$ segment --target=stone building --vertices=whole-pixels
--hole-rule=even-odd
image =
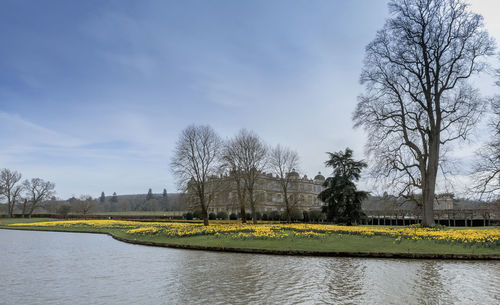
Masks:
[[[434,203],[434,210],[452,210],[454,207],[454,194],[448,193],[443,193],[445,194],[440,194],[435,196]]]
[[[322,185],[326,178],[319,173],[312,180],[305,175],[301,177],[297,172],[293,171],[289,173],[291,179],[288,191],[293,210],[302,211],[320,210],[323,204],[317,197],[320,192],[325,188]],[[257,179],[255,187],[256,210],[261,213],[269,213],[273,211],[281,212],[285,211],[285,204],[279,178],[270,173],[262,172]],[[214,213],[223,212],[236,214],[240,211],[236,186],[236,182],[228,176],[220,176],[222,177],[212,178],[212,183],[219,185],[209,206],[208,213]],[[196,209],[199,205],[195,196],[190,196],[190,210]],[[246,203],[246,210],[248,214],[250,211],[250,204]]]

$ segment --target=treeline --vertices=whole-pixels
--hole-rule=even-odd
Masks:
[[[0,171],[0,214],[9,217],[19,216],[24,217],[30,217],[35,213],[44,213],[65,215],[70,213],[81,214],[85,215],[90,213],[103,212],[153,211],[181,211],[186,210],[186,204],[183,195],[178,193],[170,194],[169,195],[165,188],[161,194],[153,194],[151,187],[146,194],[128,195],[117,195],[115,191],[111,196],[105,196],[103,191],[100,197],[94,198],[89,195],[82,195],[78,197],[72,197],[67,200],[63,200],[55,198],[55,183],[38,178],[34,178],[22,180],[22,174],[14,170],[5,168]]]
[[[182,211],[186,209],[185,201],[182,195],[176,193],[167,195],[166,190],[161,194],[154,194],[150,188],[147,194],[123,195],[117,195],[115,191],[111,196],[106,196],[103,191],[100,197],[94,198],[88,195],[83,195],[77,198],[73,197],[67,200],[49,200],[43,205],[44,211],[48,213],[63,214],[73,213],[86,215],[90,213],[113,212],[148,211],[154,212],[161,211]]]
[[[101,193],[100,197],[96,199],[96,210],[100,212],[114,212],[137,211],[181,211],[186,209],[186,203],[183,195],[178,193],[168,194],[166,189],[163,189],[162,193],[158,194],[153,193],[151,187],[146,194],[124,195],[117,195],[115,191],[111,196],[106,196],[104,192]]]

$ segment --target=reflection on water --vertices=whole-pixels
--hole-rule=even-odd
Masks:
[[[407,260],[307,257],[277,256],[193,251],[132,245],[116,241],[105,235],[0,230],[0,304],[226,304],[500,304],[500,262]]]

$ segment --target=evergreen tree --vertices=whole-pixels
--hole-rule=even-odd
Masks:
[[[168,190],[164,189],[162,194],[162,198],[161,202],[162,210],[167,211],[168,209],[168,198],[167,191]]]
[[[115,203],[118,202],[118,198],[116,192],[113,192],[113,194],[111,198],[111,202]]]
[[[358,191],[354,182],[359,180],[361,171],[367,164],[363,161],[355,161],[352,157],[353,150],[347,148],[344,152],[340,151],[336,153],[327,152],[331,159],[325,162],[326,166],[333,168],[333,177],[328,177],[322,185],[327,188],[321,192],[317,197],[327,205],[324,208],[329,221],[345,223],[349,225],[358,222],[363,215],[361,208],[361,202],[368,197],[368,192]]]
[[[153,199],[152,189],[150,187],[149,189],[146,197],[146,201],[150,201],[149,200]]]
[[[106,198],[105,199],[105,194],[106,193],[102,192],[99,200],[101,204],[105,202]]]

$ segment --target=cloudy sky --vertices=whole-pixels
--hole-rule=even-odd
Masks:
[[[232,136],[241,128],[254,129],[269,145],[282,144],[297,150],[301,157],[301,170],[309,176],[327,171],[323,166],[326,151],[339,151],[348,146],[354,149],[357,158],[363,158],[364,135],[362,131],[352,129],[351,115],[362,89],[358,82],[365,48],[388,16],[386,0],[322,1],[201,1],[35,1],[2,0],[0,5],[0,167],[20,171],[25,178],[38,177],[55,182],[58,197],[64,198],[86,194],[97,196],[101,192],[122,194],[145,193],[149,187],[155,192],[176,191],[176,184],[168,165],[178,134],[189,124],[210,124],[224,138]],[[490,34],[500,40],[500,5],[497,0],[473,0],[472,8],[483,15]],[[477,82],[485,94],[495,93],[491,78],[483,77]]]

